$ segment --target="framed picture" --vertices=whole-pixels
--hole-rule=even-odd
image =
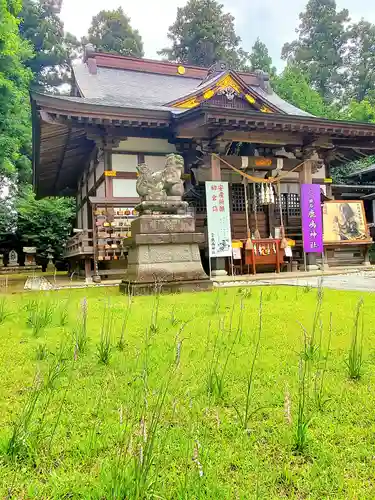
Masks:
[[[323,239],[324,243],[341,243],[371,241],[371,238],[368,232],[366,218],[363,201],[350,201],[339,200],[333,201],[325,202],[323,206]]]

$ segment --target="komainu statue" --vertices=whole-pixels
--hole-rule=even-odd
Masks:
[[[183,173],[184,167],[184,161],[181,155],[170,154],[169,156],[168,154],[165,168],[163,172],[164,178],[164,185],[167,195],[170,196],[179,197],[181,200],[184,193],[184,187],[183,182],[181,179]]]
[[[164,187],[163,171],[156,172],[152,172],[150,168],[144,163],[137,167],[138,173],[138,179],[136,184],[136,188],[137,192],[142,199],[142,200],[160,200],[166,198],[166,193]]]
[[[181,155],[171,154],[166,157],[166,164],[163,170],[158,172],[154,172],[145,164],[138,165],[138,178],[136,186],[137,191],[141,199],[141,204],[137,207],[140,212],[146,212],[150,213],[154,212],[177,213],[177,212],[186,211],[188,204],[181,199],[184,193],[184,186],[181,178],[184,170],[184,161]]]

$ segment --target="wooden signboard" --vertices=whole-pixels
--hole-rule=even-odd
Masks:
[[[323,206],[323,238],[324,244],[346,244],[351,243],[355,244],[362,243],[371,243],[371,238],[368,232],[366,218],[363,201],[349,201],[337,200],[333,201],[325,202]]]

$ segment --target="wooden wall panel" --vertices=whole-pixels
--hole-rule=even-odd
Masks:
[[[243,213],[232,213],[232,239],[247,239],[247,234],[246,215],[243,211]],[[260,232],[261,238],[267,238],[269,235],[268,221],[265,213],[258,213],[257,216],[258,224],[258,228]],[[256,227],[254,214],[250,214],[250,224],[251,232],[253,233]]]

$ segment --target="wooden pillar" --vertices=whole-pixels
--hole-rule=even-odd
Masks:
[[[300,184],[312,184],[312,173],[313,163],[315,163],[311,160],[306,160],[302,167],[301,171],[299,173],[299,180]]]
[[[110,151],[106,151],[104,157],[104,162],[105,180],[104,178],[105,186],[105,197],[108,198],[113,198],[113,178],[112,176],[107,174],[107,172],[111,172],[112,170],[112,152]]]
[[[212,181],[221,181],[221,162],[219,158],[215,156],[211,155],[210,156],[210,160],[211,174],[210,176]]]
[[[85,276],[86,282],[90,282],[92,279],[91,262],[91,258],[87,257],[85,259]]]

